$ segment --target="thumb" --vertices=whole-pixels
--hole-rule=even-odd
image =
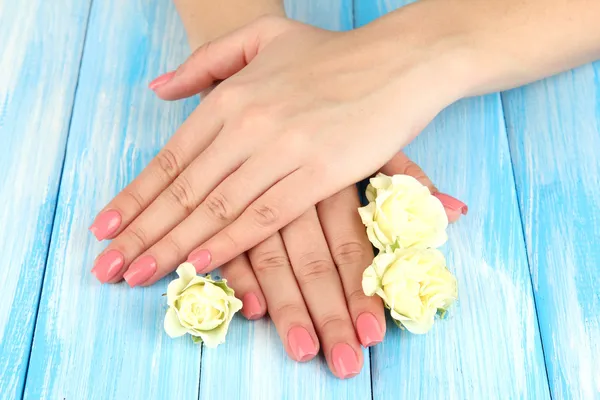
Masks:
[[[411,160],[402,152],[398,152],[388,163],[381,168],[380,172],[390,176],[397,174],[402,174],[412,176],[422,184],[428,187],[432,194],[440,200],[445,210],[450,222],[454,222],[458,220],[461,215],[466,215],[468,210],[467,205],[459,200],[449,195],[439,192],[430,179],[418,165]]]
[[[151,82],[149,86],[162,100],[177,100],[195,95],[210,87],[214,83],[228,78],[243,69],[270,41],[288,28],[292,22],[284,18],[272,16],[264,16],[239,29],[212,41],[207,42],[196,50],[176,71],[172,71],[160,76]]]

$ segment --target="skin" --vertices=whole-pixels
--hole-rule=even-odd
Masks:
[[[123,257],[122,267],[107,281],[116,282],[124,275],[130,284],[143,268],[145,286],[163,277],[187,257],[201,273],[226,264],[225,275],[232,277],[240,294],[255,293],[261,314],[267,307],[290,356],[298,358],[290,348],[288,335],[292,326],[305,327],[316,348],[320,342],[331,369],[339,378],[356,375],[363,363],[354,329],[360,313],[370,312],[384,331],[382,304],[360,295],[360,275],[373,256],[354,212],[357,206],[353,183],[388,165],[398,165],[396,150],[408,144],[444,107],[464,97],[517,86],[595,59],[600,55],[600,32],[594,16],[600,15],[600,3],[590,0],[512,0],[481,2],[473,0],[425,0],[397,11],[352,32],[329,32],[275,16],[263,17],[201,46],[176,72],[160,78],[150,86],[161,99],[172,100],[195,95],[221,81],[181,127],[153,162],[103,210],[95,222],[96,232],[104,211],[115,211],[121,216],[106,238],[114,239],[106,251],[119,251]],[[356,358],[353,368],[340,368],[334,349],[341,343],[351,348]],[[184,18],[187,29],[202,18],[200,11]],[[201,34],[190,35],[192,44],[203,41]],[[182,1],[177,4],[182,11],[189,2]],[[239,16],[227,21],[243,22]]]

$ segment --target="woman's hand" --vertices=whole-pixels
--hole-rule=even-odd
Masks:
[[[390,57],[388,50],[371,29],[340,33],[329,32],[280,18],[270,16],[200,48],[176,73],[161,77],[151,85],[161,98],[174,99],[196,94],[218,80],[226,79],[204,100],[147,168],[100,213],[90,229],[99,240],[114,238],[94,268],[102,281],[117,282],[123,275],[131,286],[151,284],[170,272],[196,248],[189,258],[200,272],[208,272],[261,242],[304,213],[308,208],[377,170],[417,133],[451,98],[450,90],[432,78],[431,49],[422,46],[418,51],[411,50],[405,57]]]
[[[332,372],[339,378],[349,378],[360,372],[363,362],[360,345],[367,347],[381,342],[385,333],[385,321],[382,302],[377,296],[369,297],[364,295],[361,284],[363,271],[373,258],[372,246],[369,242],[357,211],[360,204],[355,186],[351,186],[311,208],[299,218],[257,246],[222,266],[221,272],[243,303],[242,314],[249,319],[257,319],[269,312],[289,356],[296,361],[312,360],[321,347]],[[447,195],[439,194],[424,172],[401,152],[381,170],[387,174],[410,174],[429,187],[444,203],[449,219],[454,220],[467,211],[465,204]]]

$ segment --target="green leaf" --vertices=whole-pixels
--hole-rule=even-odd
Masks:
[[[192,341],[196,344],[202,344],[203,342],[201,337],[199,337],[191,335]]]

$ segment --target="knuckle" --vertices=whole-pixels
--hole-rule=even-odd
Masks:
[[[282,139],[280,143],[286,153],[284,154],[293,154],[304,155],[308,153],[313,148],[310,144],[310,140],[308,136],[305,131],[301,130],[297,130],[294,128],[288,128],[288,129],[285,135]]]
[[[181,176],[174,181],[168,188],[167,190],[174,203],[178,205],[185,210],[187,214],[191,214],[195,208],[194,195],[193,190],[187,178]]]
[[[275,118],[276,110],[272,107],[249,104],[244,106],[243,110],[240,111],[234,122],[234,129],[243,132],[263,132],[272,127],[273,123],[272,123]]]
[[[169,249],[165,252],[168,254],[174,255],[177,260],[183,259],[184,254],[183,250],[181,246],[177,240],[173,235],[174,234],[170,233],[165,236],[163,241],[168,248]]]
[[[344,318],[338,314],[333,313],[329,313],[321,317],[317,323],[320,332],[329,332],[327,331],[337,332],[344,331],[343,327],[346,322]]]
[[[346,299],[348,304],[358,304],[368,298],[364,293],[362,289],[363,288],[356,288],[352,290],[347,294]]]
[[[235,104],[239,103],[240,99],[242,96],[242,91],[237,85],[231,84],[222,83],[214,89],[210,94],[209,97],[214,104],[217,109],[223,109],[227,108],[230,109]]]
[[[280,252],[272,251],[256,253],[255,260],[253,267],[258,274],[262,274],[267,273],[270,271],[288,267],[289,269],[290,263],[288,257]]]
[[[297,319],[296,317],[300,315],[304,314],[304,309],[299,305],[295,303],[284,302],[273,307],[269,309],[269,313],[274,320],[281,320],[282,318],[286,318],[292,320]]]
[[[302,262],[302,258],[301,258],[299,267],[297,277],[301,284],[306,284],[323,279],[329,278],[335,272],[335,268],[332,262],[323,258],[317,258],[311,259],[307,261]]]
[[[368,251],[364,245],[357,241],[346,241],[334,247],[332,254],[335,264],[339,267],[350,265],[359,265],[367,260]]]
[[[265,204],[261,205],[253,206],[252,209],[253,216],[255,221],[259,226],[267,228],[277,224],[279,221],[280,217],[278,209],[272,206]]]
[[[134,204],[137,210],[141,211],[142,210],[146,207],[146,203],[143,198],[139,193],[137,190],[131,189],[126,189],[123,193],[126,198],[127,198],[129,202]]]
[[[126,247],[130,247],[132,244],[139,249],[146,249],[149,243],[147,237],[147,235],[144,229],[138,226],[128,228],[125,232],[124,231],[127,243]]]
[[[160,170],[164,176],[171,180],[181,173],[183,164],[180,157],[177,152],[168,148],[164,148],[157,154],[156,159],[157,163]]]
[[[226,196],[219,192],[213,191],[205,200],[205,208],[207,213],[210,217],[219,221],[227,223],[231,222],[233,218],[232,211],[229,201]]]

